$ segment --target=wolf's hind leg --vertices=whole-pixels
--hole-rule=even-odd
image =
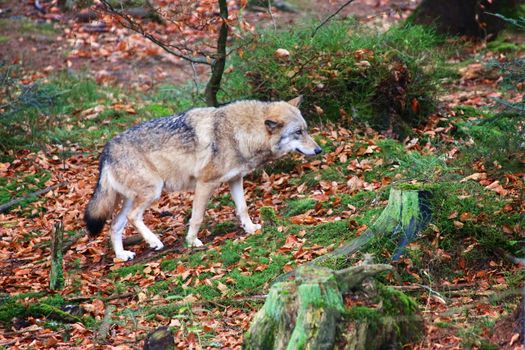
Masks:
[[[111,240],[113,248],[117,258],[125,261],[134,259],[135,253],[130,251],[124,250],[122,237],[124,229],[127,223],[127,216],[132,206],[132,199],[124,199],[121,210],[118,214],[113,220],[111,228]]]
[[[236,179],[229,181],[230,190],[231,194],[236,206],[236,212],[241,222],[241,224],[246,233],[251,234],[260,229],[261,229],[261,225],[253,223],[248,213],[247,206],[244,195],[243,182],[242,176],[241,178]]]
[[[197,183],[195,187],[195,191],[192,208],[192,215],[190,221],[189,229],[186,238],[186,243],[191,246],[198,247],[204,245],[197,237],[200,227],[202,223],[206,207],[209,199],[213,191],[217,186],[216,184],[208,183]]]
[[[144,224],[143,219],[143,213],[151,204],[155,200],[160,196],[160,192],[161,188],[159,190],[154,192],[149,196],[138,196],[134,198],[132,208],[128,215],[128,218],[137,231],[141,234],[144,240],[148,243],[150,247],[156,250],[161,250],[164,246],[158,237]]]

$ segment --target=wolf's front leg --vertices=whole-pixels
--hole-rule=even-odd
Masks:
[[[236,206],[236,212],[241,222],[243,229],[249,234],[253,233],[260,229],[261,229],[261,225],[253,223],[248,213],[247,206],[244,195],[243,182],[243,177],[229,181],[230,190],[231,194]]]
[[[213,191],[217,186],[216,184],[204,183],[198,182],[196,185],[192,208],[192,215],[190,221],[189,229],[186,237],[186,241],[189,246],[198,247],[204,245],[197,237],[200,227],[202,223],[206,207]]]

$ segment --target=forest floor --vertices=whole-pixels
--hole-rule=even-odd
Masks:
[[[497,225],[497,238],[520,243],[525,235],[524,154],[514,154],[515,168],[503,168],[496,162],[484,163],[468,156],[476,152],[470,139],[457,137],[459,123],[486,118],[497,105],[494,97],[519,102],[524,91],[499,89],[500,75],[487,63],[508,53],[484,42],[470,44],[448,60],[457,70],[457,78],[443,83],[439,110],[411,138],[396,142],[368,128],[352,129],[330,124],[311,128],[325,152],[314,160],[295,156],[250,175],[244,183],[250,213],[257,222],[261,206],[274,207],[282,223],[275,227],[266,227],[258,233],[247,237],[238,226],[226,186],[220,188],[210,202],[204,227],[199,234],[206,248],[192,249],[183,246],[192,197],[191,193],[167,193],[145,213],[145,223],[160,235],[166,247],[162,252],[151,252],[143,242],[130,247],[138,255],[132,262],[115,261],[106,232],[95,240],[83,235],[82,212],[98,177],[98,154],[109,136],[147,117],[162,115],[163,107],[142,97],[165,84],[179,84],[194,79],[191,67],[164,54],[138,36],[119,29],[107,18],[104,32],[89,32],[90,23],[38,13],[30,2],[5,1],[0,8],[0,44],[3,61],[21,64],[23,80],[28,84],[64,71],[90,75],[97,83],[75,83],[81,103],[67,120],[77,132],[74,142],[41,144],[36,148],[3,152],[0,168],[0,204],[40,189],[64,183],[40,197],[30,197],[0,216],[0,285],[0,324],[10,324],[0,330],[0,349],[47,348],[63,349],[80,348],[138,349],[148,332],[164,324],[174,329],[177,348],[239,348],[255,312],[260,308],[272,279],[333,249],[363,232],[385,207],[389,188],[394,181],[411,177],[422,163],[419,178],[431,181],[446,171],[456,176],[463,189],[444,188],[462,201],[498,207],[497,215],[515,218],[507,224]],[[523,268],[498,251],[489,252],[490,244],[469,234],[455,236],[432,225],[394,266],[405,273],[402,282],[392,277],[390,282],[407,291],[418,303],[425,322],[425,337],[409,347],[413,349],[445,349],[478,348],[525,349],[513,316],[523,285]],[[350,5],[344,14],[353,13],[371,26],[384,28],[408,15],[418,2],[369,0]],[[56,294],[48,289],[50,238],[56,224],[62,221],[67,237],[75,242],[64,254],[67,287]],[[441,214],[456,229],[490,220],[482,207],[478,213],[451,207]],[[335,2],[327,2],[319,8],[312,2],[298,1],[293,3],[304,11],[300,14],[320,20],[340,6]],[[115,305],[109,338],[100,340],[96,335],[108,306]],[[64,310],[69,304],[82,311],[72,322],[65,322],[63,314],[40,307],[45,304]],[[293,25],[296,15],[274,12],[279,26]],[[272,24],[268,14],[257,12],[248,21]],[[512,33],[506,42],[518,43],[524,38]],[[451,250],[444,249],[448,241],[457,241]],[[205,79],[207,72],[203,68],[197,79]],[[465,162],[463,169],[456,170],[457,162]],[[111,127],[104,116],[113,118]],[[383,258],[391,254],[381,250]],[[130,227],[125,234],[134,235]]]

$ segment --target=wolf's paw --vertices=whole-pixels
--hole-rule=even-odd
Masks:
[[[196,238],[192,240],[188,240],[188,238],[186,241],[188,245],[188,246],[193,247],[199,247],[203,246],[203,245],[202,241],[197,238]]]
[[[151,248],[157,251],[162,249],[164,248],[164,244],[159,240],[157,239],[156,241],[148,242],[148,243],[150,247]]]
[[[249,234],[253,234],[254,233],[258,230],[260,230],[262,226],[260,224],[256,224],[251,223],[247,224],[244,224],[242,225],[245,232]]]
[[[131,251],[123,250],[123,251],[116,253],[116,258],[120,259],[121,260],[127,261],[131,260],[135,257],[135,253]]]

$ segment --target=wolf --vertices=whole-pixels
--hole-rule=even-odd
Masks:
[[[289,101],[265,102],[250,100],[234,102],[220,107],[195,108],[179,114],[145,122],[129,129],[114,138],[105,145],[99,160],[99,178],[93,194],[85,210],[84,217],[88,232],[93,236],[98,235],[117,207],[121,207],[111,224],[111,241],[117,259],[128,260],[134,259],[135,253],[124,249],[122,235],[128,220],[152,249],[159,250],[163,248],[163,242],[143,223],[143,212],[160,196],[162,191],[194,191],[192,211],[185,243],[195,247],[204,245],[197,237],[210,196],[221,183],[227,182],[236,207],[236,213],[245,232],[250,234],[260,229],[261,225],[253,223],[248,213],[243,186],[243,177],[266,162],[279,158],[291,152],[312,156],[323,151],[307,132],[307,125],[298,108],[302,97],[298,97]]]

